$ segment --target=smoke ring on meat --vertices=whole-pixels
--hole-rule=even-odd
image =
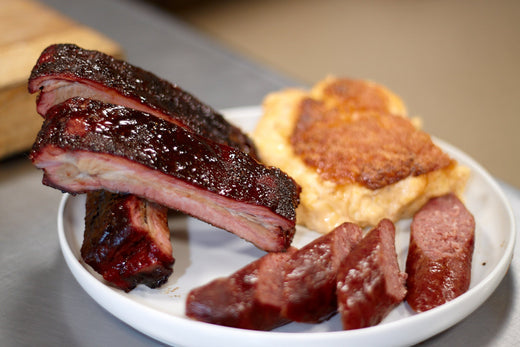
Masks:
[[[84,98],[73,98],[50,109],[30,155],[34,164],[44,170],[44,184],[72,193],[84,193],[91,190],[104,189],[114,192],[131,193],[171,208],[180,210],[238,235],[268,251],[285,250],[291,243],[295,229],[295,209],[298,203],[299,187],[291,178],[278,169],[265,167],[246,154],[233,148],[204,139],[175,125],[143,112]]]

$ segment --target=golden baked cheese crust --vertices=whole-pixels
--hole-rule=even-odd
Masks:
[[[373,82],[329,77],[319,83],[310,91],[290,89],[270,94],[264,100],[262,117],[252,135],[262,161],[269,165],[277,166],[294,178],[302,188],[300,205],[297,211],[297,222],[311,229],[325,233],[345,221],[353,222],[363,226],[374,226],[383,218],[389,218],[394,221],[410,216],[431,197],[449,192],[462,193],[469,173],[468,169],[460,166],[432,142],[428,134],[416,128],[407,116],[404,104],[400,98],[384,87]]]

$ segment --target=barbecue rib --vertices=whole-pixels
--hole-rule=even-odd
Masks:
[[[43,183],[70,193],[82,193],[99,189],[134,194],[168,207],[179,210],[234,233],[267,251],[284,251],[291,244],[295,229],[295,209],[298,203],[299,187],[291,178],[278,169],[265,167],[246,154],[231,147],[206,140],[175,125],[143,112],[98,101],[80,98],[72,98],[50,109],[29,156],[35,165],[44,170]]]
[[[43,51],[34,68],[29,80],[29,91],[33,93],[41,91],[37,103],[37,109],[44,118],[49,108],[55,104],[63,101],[69,97],[91,97],[101,100],[110,101],[150,112],[163,119],[189,127],[193,131],[207,136],[220,143],[228,144],[255,156],[254,146],[251,140],[237,128],[229,124],[215,111],[178,87],[148,72],[100,52],[85,50],[70,44],[51,45]],[[133,198],[133,203],[141,205],[128,212],[147,211],[157,216],[161,215],[161,206],[147,203],[144,199]],[[125,207],[126,197],[117,199],[121,205],[115,203],[105,206],[109,210],[100,215],[107,218]],[[121,224],[118,228],[112,228],[113,237],[126,235],[129,227]],[[99,263],[94,267],[99,273],[105,264]],[[91,194],[100,197],[97,193],[88,193],[88,199],[92,199]],[[166,215],[163,224],[167,224]]]
[[[172,266],[174,262],[170,240],[170,231],[167,224],[167,208],[154,204],[130,194],[116,194],[101,190],[87,194],[84,238],[81,249],[81,255],[84,261],[96,271],[102,275],[104,279],[127,292],[135,288],[137,284],[145,284],[151,288],[155,288],[165,283],[172,272]]]
[[[56,44],[46,48],[40,56],[30,75],[28,87],[30,93],[40,92],[37,101],[37,110],[44,118],[51,107],[72,97],[80,96],[120,105],[150,113],[183,127],[206,138],[237,148],[256,157],[254,144],[240,129],[227,122],[222,115],[200,101],[191,94],[145,70],[97,51],[83,49],[73,44]]]

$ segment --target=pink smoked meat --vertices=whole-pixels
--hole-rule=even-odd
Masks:
[[[94,99],[143,111],[176,124],[204,137],[220,143],[227,144],[255,157],[256,153],[253,142],[237,127],[226,121],[222,115],[187,92],[175,85],[151,73],[133,65],[98,51],[83,49],[73,44],[56,44],[48,47],[42,52],[30,75],[28,87],[30,93],[40,92],[37,101],[37,112],[45,117],[48,110],[53,106],[73,97],[79,96]]]
[[[352,250],[342,263],[337,275],[337,286],[338,310],[341,315],[342,323],[345,330],[362,328],[376,325],[382,321],[392,309],[402,302],[406,294],[406,274],[401,272],[398,265],[395,247],[395,226],[389,219],[384,219],[365,236]]]
[[[218,278],[203,286],[192,289],[188,295],[186,303],[186,315],[191,318],[203,322],[239,328],[255,330],[270,330],[290,322],[281,316],[283,281],[284,268],[290,255],[296,250],[291,246],[287,252],[271,252],[245,266],[228,277]]]
[[[350,223],[344,223],[328,233],[314,240],[293,254],[288,261],[285,280],[282,313],[285,317],[293,321],[311,323],[317,323],[329,318],[337,312],[336,277],[340,264],[346,257],[354,246],[362,237],[362,229],[357,225]]]
[[[172,272],[172,266],[174,262],[170,240],[170,231],[167,224],[167,208],[149,202],[132,195],[115,194],[102,190],[88,193],[87,195],[84,238],[81,250],[82,259],[107,281],[119,288],[128,292],[140,284],[144,284],[152,288],[158,287],[165,283]]]
[[[43,183],[70,193],[84,193],[92,190],[105,189],[113,192],[133,194],[167,207],[181,211],[236,234],[268,252],[285,250],[292,241],[295,229],[295,209],[299,202],[300,187],[288,176],[279,169],[264,166],[242,151],[204,139],[182,128],[144,112],[102,102],[80,98],[72,98],[50,109],[30,154],[33,164],[44,171]]]
[[[454,299],[468,290],[471,278],[471,268],[475,234],[475,221],[473,216],[453,193],[430,199],[413,217],[409,250],[406,265],[408,293],[406,299],[411,308],[417,312],[426,311]]]

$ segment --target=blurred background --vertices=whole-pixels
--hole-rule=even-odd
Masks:
[[[424,129],[458,147],[472,156],[497,177],[520,188],[520,159],[517,153],[520,148],[520,1],[508,0],[434,0],[373,0],[369,1],[337,0],[280,0],[168,1],[154,0],[149,3],[177,16],[226,46],[293,79],[297,84],[308,87],[329,74],[374,80],[385,85],[401,96],[407,105],[410,115],[422,117]]]
[[[308,88],[328,75],[370,79],[385,85],[399,95],[407,105],[410,115],[421,117],[425,131],[456,146],[477,160],[496,177],[520,188],[520,161],[517,152],[520,148],[520,83],[520,0],[371,0],[365,1],[343,0],[116,0],[106,2],[105,11],[100,11],[99,6],[78,1],[48,0],[0,0],[0,53],[0,159],[30,147],[41,122],[40,118],[34,117],[34,102],[26,92],[27,75],[43,47],[54,42],[74,42],[116,55],[125,53],[132,62],[179,84],[216,108],[261,104],[262,96],[273,90],[254,93],[255,98],[236,100],[233,94],[220,87],[223,80],[234,83],[229,71],[214,71],[212,62],[220,59],[214,55],[197,57],[208,70],[208,78],[201,72],[198,78],[182,67],[193,62],[186,47],[171,47],[168,43],[169,37],[182,37],[183,42],[196,45],[199,49],[223,47],[222,56],[230,57],[226,51],[246,59],[230,73],[238,76],[241,67],[248,63],[265,68],[268,73],[259,77],[264,81],[289,81],[285,84]],[[119,5],[122,17],[134,12],[137,20],[124,26],[116,24],[109,9]],[[161,21],[142,29],[149,9],[159,12]],[[164,37],[166,23],[183,23],[168,37]],[[251,83],[240,88],[256,91],[266,85],[259,80],[258,86]],[[194,36],[180,28],[192,28],[201,35]],[[140,18],[135,8],[142,8]],[[108,39],[99,33],[110,33]]]

